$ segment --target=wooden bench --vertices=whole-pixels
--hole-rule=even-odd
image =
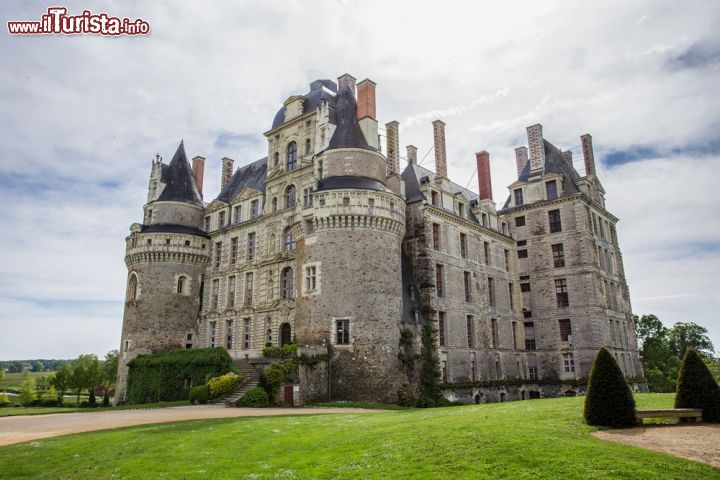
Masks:
[[[679,409],[646,410],[640,410],[636,411],[636,419],[641,423],[644,418],[660,418],[669,417],[694,419],[695,423],[702,421],[702,409],[677,408]]]

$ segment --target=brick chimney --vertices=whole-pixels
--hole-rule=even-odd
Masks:
[[[593,147],[592,144],[592,138],[590,134],[585,134],[581,136],[581,142],[584,160],[585,168],[585,175],[596,175]]]
[[[407,159],[408,163],[413,164],[417,164],[417,147],[416,147],[412,145],[407,145],[406,147],[407,155]]]
[[[203,185],[205,162],[205,158],[201,156],[197,156],[192,159],[192,168],[194,180],[198,191],[202,198],[203,190]]]
[[[432,122],[433,126],[434,147],[435,155],[436,178],[447,179],[447,164],[446,153],[445,130],[445,123],[439,119]]]
[[[526,146],[522,146],[515,149],[516,159],[516,164],[517,174],[519,178],[522,173],[524,168],[528,161],[528,150]]]
[[[489,153],[484,150],[483,151],[476,153],[477,170],[480,200],[492,200],[492,190],[489,157]]]
[[[349,74],[346,73],[338,77],[338,93],[346,84],[350,86],[350,88],[355,96],[356,78]]]
[[[537,172],[543,170],[545,163],[545,159],[544,144],[542,130],[542,125],[538,124],[526,128],[527,132],[531,172]]]
[[[396,121],[392,121],[386,124],[386,142],[388,174],[390,175],[399,173],[399,123]]]
[[[233,175],[233,166],[234,160],[226,157],[222,159],[221,185],[221,191]]]
[[[376,120],[376,83],[369,79],[365,79],[357,84],[357,116],[359,120],[368,117]]]

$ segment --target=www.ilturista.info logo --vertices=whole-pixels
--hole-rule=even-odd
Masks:
[[[7,21],[9,35],[31,35],[64,34],[74,35],[81,34],[92,34],[113,36],[126,35],[147,35],[150,31],[149,23],[141,19],[135,19],[112,17],[105,13],[93,14],[88,10],[84,10],[82,14],[75,16],[68,16],[66,7],[50,7],[42,17],[40,21]]]

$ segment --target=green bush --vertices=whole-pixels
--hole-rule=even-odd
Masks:
[[[398,405],[408,407],[416,407],[420,400],[420,395],[418,391],[407,385],[403,385],[398,391]]]
[[[206,383],[209,378],[220,376],[233,370],[232,360],[227,351],[221,347],[197,349],[180,349],[156,354],[142,355],[130,362],[127,391],[129,403],[133,404],[180,400],[188,398],[189,389],[186,384],[201,385]]]
[[[210,390],[208,385],[199,385],[201,386],[192,387],[189,393],[188,398],[191,404],[207,404],[210,397]]]
[[[692,408],[703,409],[703,421],[716,423],[720,422],[720,388],[700,356],[693,349],[688,349],[684,357],[679,373],[675,401],[675,408]]]
[[[285,382],[287,377],[295,366],[291,363],[276,363],[271,364],[262,374],[260,380],[260,385],[266,392],[271,402],[276,398],[282,386]]]
[[[297,345],[294,343],[289,343],[282,347],[276,346],[267,346],[263,348],[262,352],[264,357],[268,358],[285,359],[289,359],[295,357],[297,352]]]
[[[605,348],[601,348],[596,355],[589,378],[584,407],[584,418],[589,425],[613,427],[617,428],[634,426],[637,422],[635,415],[635,402],[631,391],[615,359]]]
[[[254,387],[247,392],[236,402],[235,406],[239,407],[243,407],[262,408],[269,406],[269,399],[268,395],[264,389],[260,387]]]
[[[244,374],[236,374],[231,372],[224,375],[210,379],[207,385],[208,385],[211,398],[215,398],[229,394],[233,392],[238,384],[244,380]]]
[[[11,406],[12,402],[10,400],[8,395],[4,393],[0,393],[0,408],[4,407],[8,407]]]

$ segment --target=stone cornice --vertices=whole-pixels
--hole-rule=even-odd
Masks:
[[[433,214],[450,221],[472,229],[479,233],[491,236],[500,240],[514,244],[515,240],[510,236],[506,235],[471,221],[430,204],[426,204],[423,208],[430,210]]]

